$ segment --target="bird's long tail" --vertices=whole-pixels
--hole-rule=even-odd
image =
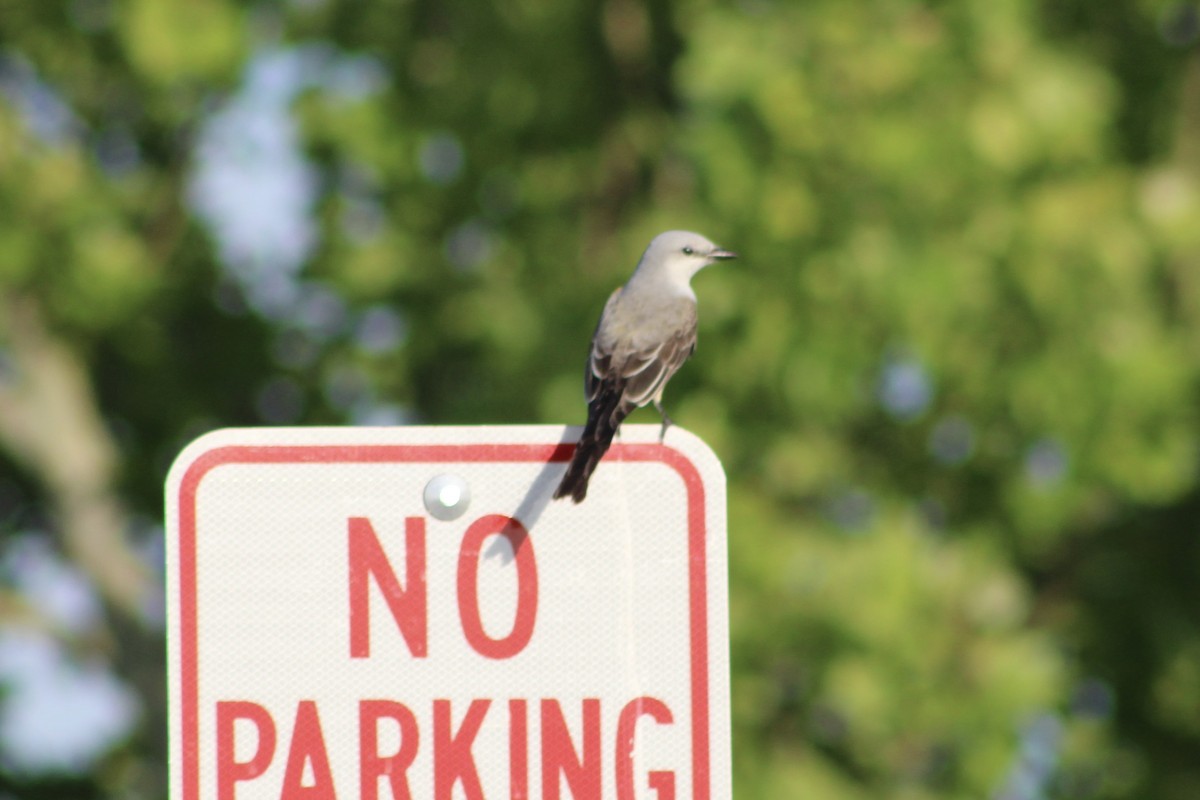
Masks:
[[[570,495],[575,503],[580,503],[586,497],[589,480],[602,457],[608,450],[620,424],[635,407],[622,400],[622,391],[618,386],[602,391],[589,407],[589,418],[577,444],[570,464],[554,494],[554,500]]]

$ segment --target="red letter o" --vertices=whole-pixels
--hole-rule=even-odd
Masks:
[[[527,646],[533,633],[536,615],[538,589],[537,570],[531,541],[526,530],[518,520],[502,515],[489,515],[480,518],[467,529],[461,545],[457,576],[457,596],[464,635],[472,648],[481,655],[494,659],[511,658]],[[511,632],[503,638],[493,639],[484,631],[479,609],[478,584],[479,558],[483,543],[491,535],[499,535],[507,538],[513,550],[518,583],[518,594],[515,618]]]

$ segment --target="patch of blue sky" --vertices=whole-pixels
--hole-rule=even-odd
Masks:
[[[25,127],[38,141],[50,146],[63,145],[78,139],[83,129],[82,123],[70,107],[51,86],[40,78],[34,66],[23,56],[13,51],[0,49],[0,99],[15,110]]]
[[[103,616],[100,602],[86,577],[56,554],[45,536],[24,533],[9,540],[0,562],[0,575],[39,613],[43,627],[9,625],[0,631],[0,684],[5,689],[0,697],[0,768],[22,773],[83,773],[133,731],[142,710],[134,692],[117,678],[103,659],[70,654],[50,630],[83,637]]]
[[[251,308],[270,319],[290,319],[308,294],[301,278],[302,269],[318,242],[318,226],[314,216],[319,186],[318,170],[305,158],[291,106],[301,92],[317,89],[351,101],[381,90],[385,79],[380,65],[369,57],[344,55],[325,43],[287,47],[264,47],[250,58],[238,90],[202,123],[194,152],[186,194],[191,207],[212,234],[223,265],[243,291]]]

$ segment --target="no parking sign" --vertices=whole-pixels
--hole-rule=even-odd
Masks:
[[[253,429],[216,431],[191,444],[175,463],[167,484],[171,783],[176,800],[367,798],[591,798],[727,798],[730,793],[725,477],[713,453],[695,436],[673,427],[660,445],[657,425],[626,426],[594,476],[583,504],[549,501],[578,433],[555,426]]]

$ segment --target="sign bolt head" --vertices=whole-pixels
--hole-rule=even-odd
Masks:
[[[468,484],[459,476],[447,473],[435,476],[426,484],[423,494],[424,505],[434,518],[444,521],[456,520],[466,511],[470,503],[470,492]]]

